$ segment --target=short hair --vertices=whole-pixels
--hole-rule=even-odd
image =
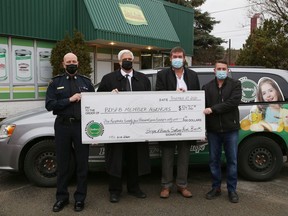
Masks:
[[[178,52],[182,52],[185,58],[186,54],[185,51],[182,47],[178,46],[176,47],[174,47],[170,52],[170,58],[172,55],[172,53]]]
[[[133,60],[134,60],[134,56],[132,52],[130,50],[126,49],[122,50],[118,53],[118,60],[120,61],[123,54],[127,54],[126,53],[131,55],[132,59]]]
[[[215,66],[217,63],[224,64],[226,64],[228,67],[228,65],[227,61],[223,60],[218,60],[215,62]]]

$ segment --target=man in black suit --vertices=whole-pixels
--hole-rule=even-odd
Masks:
[[[175,146],[177,146],[178,155],[177,164],[177,174],[176,181],[177,191],[183,196],[187,198],[192,197],[192,193],[188,190],[187,185],[187,181],[189,160],[191,141],[169,141],[161,143],[162,157],[162,173],[161,184],[162,188],[160,194],[160,198],[168,198],[170,194],[173,183],[173,170],[174,160]],[[200,90],[200,86],[197,73],[184,67],[185,59],[185,52],[183,48],[179,47],[176,47],[171,50],[170,55],[171,67],[160,71],[157,73],[156,88],[157,91],[176,91],[183,92],[189,90]]]
[[[121,191],[122,193],[122,174],[124,161],[126,161],[127,179],[127,190],[129,194],[139,198],[146,198],[146,194],[140,190],[138,176],[150,173],[150,163],[148,143],[120,143],[114,144],[105,144],[105,156],[107,171],[109,175],[109,182],[110,202],[115,203],[119,202]],[[118,53],[118,58],[121,68],[104,76],[101,81],[101,83],[97,91],[102,92],[137,91],[151,91],[151,84],[148,78],[143,74],[134,70],[133,67],[134,54],[129,50],[123,50]]]

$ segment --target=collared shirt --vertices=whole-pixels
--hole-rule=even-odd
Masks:
[[[128,76],[128,77],[130,85],[130,89],[132,90],[131,78],[133,77],[133,71],[129,73],[127,73],[123,70],[121,68],[121,73],[126,79],[127,74]]]
[[[184,70],[180,78],[176,75],[176,72],[175,74],[177,82],[177,88],[176,86],[177,89],[175,90],[179,89],[183,89],[181,90],[187,91],[187,86],[184,80]]]

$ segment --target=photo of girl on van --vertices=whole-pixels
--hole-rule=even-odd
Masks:
[[[258,82],[256,97],[256,102],[268,102],[263,104],[255,106],[253,106],[250,113],[249,118],[244,121],[244,119],[240,122],[242,123],[241,128],[245,130],[249,129],[252,131],[276,131],[280,132],[284,130],[288,132],[288,109],[283,108],[281,104],[271,103],[278,101],[280,102],[285,100],[282,92],[278,84],[272,79],[268,77],[262,77]]]

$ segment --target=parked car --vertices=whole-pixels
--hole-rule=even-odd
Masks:
[[[288,136],[288,71],[273,69],[246,67],[232,67],[230,76],[241,81],[242,85],[242,102],[239,107],[240,111],[241,127],[239,141],[238,161],[239,171],[242,176],[249,180],[264,181],[272,179],[278,174],[282,167],[285,157],[287,158]],[[47,112],[44,108],[39,108],[15,115],[7,118],[0,122],[0,170],[4,170],[16,172],[24,172],[28,179],[35,184],[39,186],[52,186],[56,185],[56,176],[57,166],[55,154],[54,137],[54,123],[55,117],[51,112]],[[264,102],[257,101],[257,95],[258,83],[264,76],[275,81],[281,91],[283,96],[283,100]],[[190,164],[208,164],[208,146],[207,142],[203,140],[199,140],[196,145],[192,145],[190,149],[191,153]],[[255,119],[254,107],[266,107],[271,104],[278,105],[281,107],[281,116],[276,116],[279,120],[278,124],[271,126],[266,121],[264,113],[258,112]],[[97,145],[90,145],[89,165],[91,169],[104,169],[104,146],[101,144]],[[201,86],[214,78],[213,67],[192,67],[190,68],[198,73]],[[149,142],[152,164],[160,164],[161,153],[158,142]],[[152,90],[155,90],[156,76],[157,70],[152,69],[142,70],[150,80],[152,84]],[[70,174],[73,175],[75,167],[74,156],[72,155]]]

